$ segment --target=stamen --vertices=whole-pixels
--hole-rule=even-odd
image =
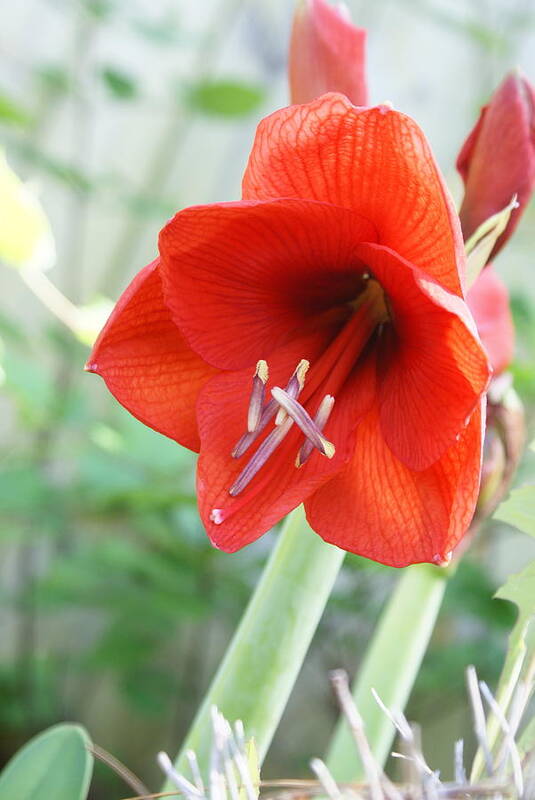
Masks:
[[[265,388],[268,378],[268,366],[266,360],[259,360],[256,367],[250,399],[248,413],[247,428],[249,433],[254,432],[257,428],[260,421],[264,402]]]
[[[279,407],[276,401],[272,398],[266,405],[263,411],[255,431],[251,432],[246,432],[238,441],[231,454],[233,458],[240,458],[247,450],[256,439],[276,413],[276,412]]]
[[[277,402],[284,408],[287,413],[300,428],[305,435],[320,452],[328,458],[332,458],[335,453],[335,446],[324,437],[306,410],[286,392],[279,387],[273,387],[271,393]]]
[[[314,418],[314,422],[319,431],[323,431],[332,411],[335,401],[334,397],[330,395],[326,395],[321,402]],[[307,460],[313,451],[314,447],[313,443],[307,437],[299,452],[295,464],[297,468],[301,467]]]
[[[249,448],[280,408],[279,404],[274,399],[270,399],[263,410],[259,421],[255,430],[251,432],[246,432],[238,441],[231,454],[233,458],[240,458]],[[304,378],[309,366],[309,362],[302,358],[284,390],[292,397],[298,397],[304,385]],[[287,412],[283,412],[285,417]]]
[[[302,359],[297,366],[285,389],[285,390],[290,397],[297,399],[303,388],[305,383],[305,376],[309,368],[310,364],[308,360]],[[286,418],[287,414],[284,408],[279,407],[275,421],[275,425],[280,425]]]
[[[289,416],[284,423],[277,427],[267,436],[246,466],[229,490],[230,496],[237,496],[246,487],[279,445],[280,445],[295,421]]]

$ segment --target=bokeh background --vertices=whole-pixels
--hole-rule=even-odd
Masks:
[[[275,531],[237,555],[229,556],[211,549],[196,515],[193,475],[195,457],[135,421],[113,401],[98,378],[81,372],[88,350],[37,298],[16,272],[0,268],[0,517],[0,763],[36,731],[60,719],[83,721],[95,742],[115,753],[157,790],[156,750],[176,751],[274,543]],[[286,55],[293,4],[292,0],[25,0],[0,9],[0,141],[16,171],[36,187],[55,234],[57,262],[48,275],[72,302],[87,307],[96,320],[139,268],[155,256],[157,231],[174,211],[186,205],[239,198],[240,180],[258,119],[287,102]],[[388,100],[417,119],[426,132],[456,198],[462,187],[453,167],[456,153],[490,92],[508,69],[518,64],[535,81],[535,9],[533,0],[352,0],[353,19],[369,29],[369,81],[372,101]],[[429,761],[449,775],[453,740],[467,733],[462,670],[471,662],[491,684],[497,677],[514,611],[506,602],[491,600],[494,589],[529,557],[529,541],[515,530],[489,522],[451,582],[434,638],[410,702],[409,716],[422,723]],[[337,713],[328,690],[327,670],[341,666],[354,673],[397,572],[348,556],[265,767],[265,777],[306,776],[308,758],[323,752]],[[532,207],[496,266],[511,288],[518,339],[514,376],[531,424],[535,399],[535,299]],[[108,769],[100,767],[92,793],[93,800],[128,795]],[[535,474],[534,458],[526,457],[518,477],[520,482]]]

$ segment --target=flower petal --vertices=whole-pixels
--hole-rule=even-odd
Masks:
[[[478,406],[461,437],[435,464],[423,471],[415,472],[398,460],[384,441],[379,414],[375,408],[357,427],[354,457],[344,470],[318,490],[305,503],[307,517],[314,530],[326,540],[344,549],[394,567],[400,567],[419,562],[441,563],[448,560],[450,553],[464,535],[472,519],[478,495],[482,441],[482,413]]]
[[[459,221],[448,192],[423,133],[412,119],[386,106],[364,109],[354,108],[342,94],[328,94],[306,105],[294,106],[275,112],[260,123],[243,182],[243,196],[245,200],[279,197],[298,197],[318,200],[353,209],[375,225],[381,243],[399,252],[401,256],[427,272],[453,292],[461,294],[459,269],[464,272],[465,257]]]
[[[173,322],[169,311],[164,304],[161,281],[158,267],[159,258],[138,273],[123,294],[98,338],[86,366],[87,370],[99,374],[118,401],[143,423],[193,450],[199,450],[199,440],[195,415],[196,400],[201,388],[217,372],[192,351]]]
[[[514,353],[515,335],[509,300],[509,291],[490,264],[481,273],[467,294],[467,303],[474,317],[482,343],[487,353],[493,368],[495,376],[502,372],[512,361]]]
[[[318,315],[335,305],[344,303],[356,296],[360,281],[360,273],[355,267],[354,246],[359,240],[376,241],[374,226],[353,212],[323,203],[291,199],[262,202],[220,204],[186,209],[175,216],[159,235],[165,298],[175,321],[193,349],[211,364],[222,369],[240,369],[255,363],[295,336],[306,326],[322,325]]]
[[[381,428],[388,446],[403,463],[412,469],[425,470],[452,445],[472,414],[488,384],[490,367],[477,335],[475,324],[464,301],[444,289],[426,275],[388,249],[377,244],[362,244],[357,247],[357,254],[369,267],[386,292],[393,322],[383,329],[379,345],[379,399]]]
[[[335,444],[336,452],[331,460],[314,451],[303,467],[296,468],[295,462],[303,441],[303,436],[295,424],[283,442],[244,491],[233,499],[227,492],[250,458],[249,452],[239,460],[230,459],[230,454],[245,428],[251,380],[251,370],[223,373],[209,382],[201,394],[198,405],[198,412],[201,447],[197,477],[199,512],[212,543],[227,552],[232,552],[254,541],[343,467],[352,454],[354,431],[359,420],[372,405],[375,391],[375,375],[373,363],[362,364],[335,402],[335,408],[324,429],[325,436]],[[273,354],[269,362],[269,387],[285,384],[300,358],[305,357],[313,363],[324,349],[326,336],[325,332],[303,337]],[[307,406],[313,414],[323,397],[316,391],[313,401]],[[212,519],[215,508],[222,522],[216,525]]]

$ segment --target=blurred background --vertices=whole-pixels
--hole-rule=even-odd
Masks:
[[[0,283],[0,764],[35,732],[60,719],[85,723],[94,741],[120,758],[157,790],[159,783],[153,757],[159,748],[175,753],[225,648],[275,539],[276,531],[232,557],[211,549],[197,518],[193,483],[194,456],[138,423],[117,405],[98,378],[82,372],[91,331],[76,336],[44,305],[16,271],[0,267]],[[138,269],[155,256],[157,231],[174,211],[186,205],[239,198],[241,177],[258,119],[287,102],[286,57],[293,0],[27,0],[2,7],[0,31],[0,141],[13,168],[36,189],[51,223],[58,257],[48,276],[72,302],[84,307],[90,330]],[[535,11],[533,0],[352,0],[353,20],[369,29],[369,83],[373,103],[387,99],[416,118],[428,136],[455,196],[461,196],[453,161],[481,106],[507,70],[519,63],[535,81]],[[529,558],[529,540],[509,527],[489,522],[451,582],[435,635],[410,703],[409,716],[423,724],[428,759],[448,777],[454,739],[466,734],[463,667],[474,662],[482,678],[492,683],[498,676],[514,609],[507,603],[490,599],[497,585]],[[267,761],[264,777],[306,776],[309,757],[323,752],[337,715],[328,689],[327,670],[344,665],[353,675],[397,572],[348,556]],[[518,338],[514,375],[531,423],[535,401],[535,298],[532,207],[495,266],[510,286]],[[99,766],[92,799],[117,798],[129,793],[106,768]],[[524,460],[517,482],[535,476],[534,455]]]

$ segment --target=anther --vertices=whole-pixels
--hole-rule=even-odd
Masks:
[[[237,496],[246,487],[276,449],[283,441],[293,424],[294,420],[289,416],[284,423],[274,429],[265,439],[239,476],[229,490],[230,496]],[[218,520],[212,520],[218,524]]]
[[[329,418],[333,408],[335,400],[333,396],[329,395],[326,395],[321,402],[313,420],[319,431],[322,432]],[[297,468],[301,467],[307,460],[310,456],[314,448],[313,444],[307,437],[299,452],[295,464]]]
[[[285,390],[290,397],[297,399],[303,388],[305,383],[305,376],[309,368],[310,364],[308,360],[302,359],[297,366],[285,389]],[[275,420],[275,425],[280,425],[285,419],[287,415],[284,408],[280,407]]]
[[[294,399],[289,394],[279,387],[273,387],[271,393],[274,398],[284,409],[292,420],[297,424],[304,434],[320,452],[328,458],[332,458],[335,453],[335,446],[324,437],[306,410]]]
[[[268,378],[268,366],[266,360],[259,360],[256,367],[256,371],[254,376],[248,411],[247,428],[249,433],[256,431],[260,422],[264,402],[265,388]]]

